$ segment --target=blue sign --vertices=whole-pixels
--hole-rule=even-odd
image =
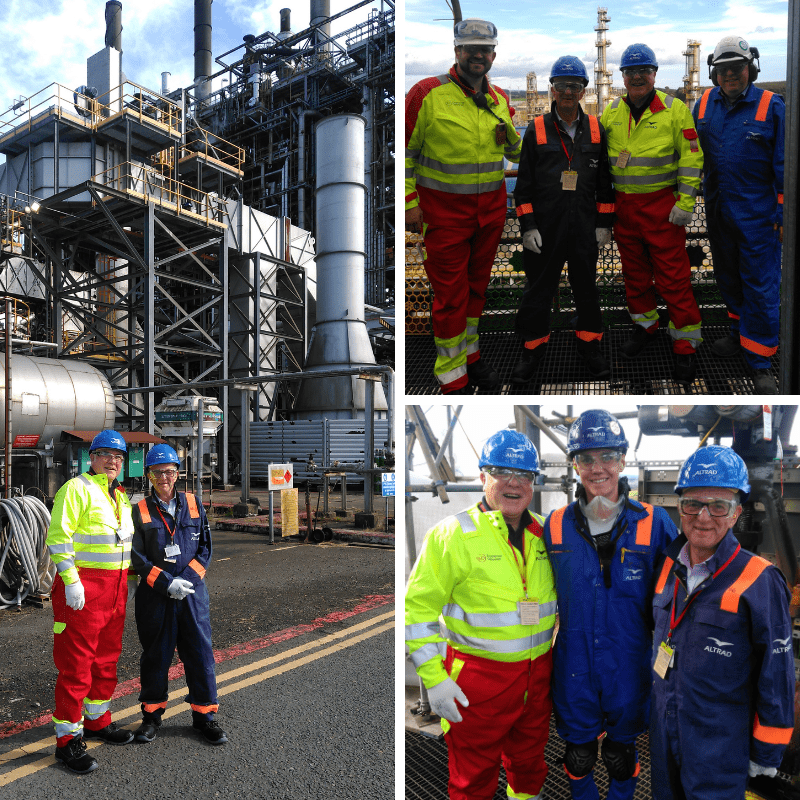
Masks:
[[[391,497],[395,496],[395,473],[381,473],[382,477],[382,497]]]

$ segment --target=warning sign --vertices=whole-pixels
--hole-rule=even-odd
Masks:
[[[298,489],[281,490],[281,536],[285,537],[297,535],[299,531],[298,508]]]
[[[15,437],[13,441],[13,448],[32,448],[36,447],[41,436],[37,434],[20,434]]]
[[[273,491],[293,488],[293,466],[290,462],[289,464],[270,464],[268,468],[269,477],[268,490]]]

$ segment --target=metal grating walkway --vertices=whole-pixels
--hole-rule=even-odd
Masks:
[[[538,371],[527,386],[512,385],[508,380],[522,349],[514,332],[480,332],[481,355],[500,373],[503,386],[490,394],[525,395],[645,395],[690,394],[731,395],[753,394],[753,384],[742,356],[726,359],[717,358],[709,344],[727,333],[728,325],[703,325],[704,342],[697,351],[698,364],[697,377],[691,387],[683,387],[672,379],[673,360],[671,341],[665,323],[653,343],[637,359],[629,361],[617,355],[618,347],[631,335],[631,325],[607,328],[602,341],[602,350],[611,363],[612,374],[609,380],[592,379],[576,351],[574,330],[568,329],[553,329]],[[433,374],[435,350],[432,336],[405,336],[406,394],[439,395],[438,384]],[[778,378],[778,354],[772,357],[773,375]]]
[[[447,745],[442,741],[406,730],[405,737],[405,800],[448,800],[447,784],[448,780]],[[548,776],[543,788],[546,800],[570,800],[571,796],[567,778],[561,762],[564,750],[564,744],[556,732],[553,716],[551,717],[550,734],[545,750],[545,759],[549,769]],[[645,732],[637,741],[641,769],[639,779],[633,800],[645,800],[651,797],[650,778],[649,737]],[[599,756],[595,769],[595,779],[602,797],[607,795],[609,780],[602,760]],[[499,786],[493,800],[507,800],[505,773],[501,766]]]

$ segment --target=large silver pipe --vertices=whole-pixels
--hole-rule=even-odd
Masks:
[[[194,75],[195,83],[199,84],[195,94],[201,99],[207,97],[209,93],[209,87],[202,84],[212,73],[212,6],[213,0],[195,0],[194,33]]]
[[[122,27],[122,2],[119,0],[110,0],[106,3],[105,12],[106,29],[105,36],[105,46],[115,49],[121,53],[122,51],[121,41]]]

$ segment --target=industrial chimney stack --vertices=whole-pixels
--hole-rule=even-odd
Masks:
[[[212,73],[212,0],[195,0],[195,23],[194,28],[195,44],[194,57],[195,61],[194,78],[197,85],[195,95],[200,99],[206,98],[210,92],[210,86],[205,82]]]
[[[121,53],[122,51],[121,41],[122,27],[122,2],[119,0],[107,0],[105,11],[106,28],[105,39],[105,46],[113,48]]]

